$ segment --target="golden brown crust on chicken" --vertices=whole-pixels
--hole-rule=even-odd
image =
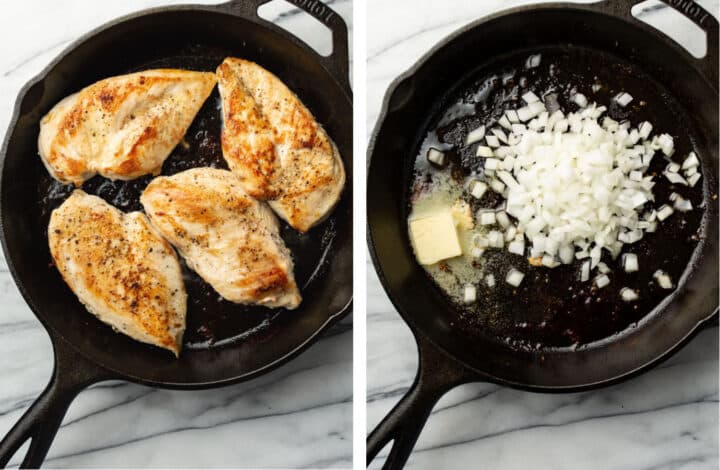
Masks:
[[[125,214],[100,199],[76,189],[71,196],[52,213],[48,229],[49,247],[56,266],[65,281],[90,312],[115,329],[137,340],[171,350],[177,356],[181,348],[186,316],[186,295],[179,263],[172,247],[150,226],[145,215],[140,212]]]
[[[229,171],[210,168],[194,168],[169,177],[158,177],[151,182],[141,196],[141,202],[151,222],[165,238],[174,245],[192,268],[224,298],[232,302],[276,307],[297,308],[301,299],[293,274],[293,265],[289,252],[280,236],[276,218],[267,206],[247,195],[236,176]]]
[[[235,58],[226,58],[216,71],[222,101],[224,121],[222,136],[223,154],[231,170],[240,177],[243,187],[251,196],[268,201],[271,207],[294,228],[304,232],[324,219],[338,201],[345,182],[345,171],[336,146],[297,96],[273,74],[253,62]]]
[[[38,143],[40,155],[52,176],[62,182],[79,184],[98,173],[108,178],[127,180],[159,171],[164,161],[182,138],[199,110],[215,86],[215,74],[171,69],[155,69],[101,80],[62,100],[42,118]]]

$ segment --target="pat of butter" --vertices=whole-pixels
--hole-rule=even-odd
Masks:
[[[445,259],[460,256],[462,252],[456,228],[455,221],[450,210],[446,210],[431,215],[409,220],[409,228],[410,236],[418,261],[425,265],[433,264]]]

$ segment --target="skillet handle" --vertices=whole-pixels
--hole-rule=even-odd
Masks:
[[[63,339],[59,338],[54,343],[55,364],[51,380],[45,389],[0,443],[0,468],[6,468],[10,460],[20,447],[30,438],[30,445],[19,468],[39,468],[42,464],[70,404],[83,389],[94,383],[115,378],[106,370],[80,356]]]
[[[331,54],[327,56],[320,55],[320,59],[323,64],[341,83],[346,90],[350,92],[349,71],[349,58],[348,31],[346,23],[339,14],[319,0],[286,0],[315,18],[331,30],[333,46]],[[259,22],[270,23],[258,15],[258,8],[272,0],[233,0],[216,6],[233,14]]]
[[[421,335],[416,335],[419,353],[419,361],[418,372],[410,388],[405,395],[372,432],[368,436],[367,443],[366,466],[370,464],[382,449],[391,441],[393,442],[389,455],[383,465],[383,470],[400,469],[404,467],[423,428],[435,404],[447,392],[456,386],[466,383],[481,380],[477,374],[448,356]]]
[[[719,26],[718,19],[693,0],[660,0],[666,5],[673,8],[692,21],[706,33],[707,52],[703,58],[698,59],[688,53],[688,55],[709,82],[717,88],[718,76],[718,66],[720,62],[719,49]],[[632,15],[631,10],[634,6],[646,0],[607,0],[591,6],[607,13],[637,22],[642,22]]]

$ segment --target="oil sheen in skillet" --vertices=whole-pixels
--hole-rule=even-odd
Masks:
[[[302,315],[302,303],[297,311],[238,305],[222,299],[214,289],[186,266],[183,259],[179,256],[188,297],[187,323],[184,339],[184,349],[201,349],[221,346],[241,340],[265,341],[291,315]],[[175,148],[162,167],[162,175],[171,175],[191,168],[207,166],[227,169],[227,165],[222,155],[220,137],[222,119],[219,93],[216,88],[199,112],[182,142]],[[281,236],[292,253],[295,269],[295,277],[303,295],[322,277],[335,235],[335,216],[331,214],[326,221],[304,234],[294,230],[281,220]],[[154,176],[148,176],[129,181],[113,181],[97,176],[83,184],[82,189],[91,194],[101,197],[122,211],[143,210],[138,197]],[[66,199],[73,190],[72,185],[64,185],[54,180],[42,167],[38,187],[38,200],[41,216],[41,227],[46,230],[50,213]],[[214,56],[173,58],[149,63],[127,72],[152,68],[177,67],[199,70],[212,70],[229,53],[221,52]]]
[[[593,283],[578,281],[579,261],[552,269],[531,267],[525,258],[503,250],[488,249],[477,262],[468,256],[426,267],[426,272],[461,314],[452,322],[466,333],[493,337],[519,349],[538,349],[560,347],[575,347],[606,338],[633,326],[671,292],[659,288],[651,276],[658,268],[667,272],[675,283],[679,281],[702,237],[702,217],[705,207],[702,181],[693,188],[671,185],[661,173],[667,162],[657,154],[646,174],[656,173],[655,208],[667,202],[673,190],[692,202],[694,210],[686,213],[677,212],[659,225],[658,230],[629,248],[639,256],[640,272],[625,274],[618,259],[614,260],[603,250],[603,260],[612,270],[611,285],[598,290]],[[653,134],[666,132],[674,137],[676,152],[673,160],[680,161],[692,150],[697,151],[690,122],[683,110],[661,86],[634,66],[606,53],[573,47],[556,47],[505,56],[479,69],[442,99],[417,154],[407,210],[417,209],[416,201],[440,189],[470,202],[473,215],[481,208],[496,208],[503,198],[489,189],[479,202],[462,189],[463,181],[471,174],[483,174],[483,159],[475,156],[477,144],[465,147],[463,143],[468,133],[483,124],[489,128],[508,109],[522,107],[521,94],[531,90],[539,96],[555,91],[561,111],[568,113],[579,109],[569,98],[576,92],[583,93],[592,101],[609,107],[607,115],[618,121],[629,119],[634,125],[646,120],[654,124]],[[450,163],[443,171],[429,166],[425,155],[430,147],[446,150]],[[468,306],[461,303],[457,294],[470,276],[478,288],[478,302]],[[517,289],[505,283],[505,275],[512,266],[527,274]],[[629,92],[635,99],[626,109],[615,104],[611,98],[621,91]],[[639,291],[640,299],[632,303],[623,302],[618,293],[623,286]],[[528,69],[525,60],[534,53],[542,54],[541,66]],[[485,274],[495,275],[496,287],[490,288],[480,281]],[[599,91],[593,93],[593,85],[602,85]]]

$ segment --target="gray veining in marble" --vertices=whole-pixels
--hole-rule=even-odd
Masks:
[[[215,390],[185,392],[161,390],[120,382],[104,383],[82,392],[70,408],[46,461],[48,467],[144,467],[349,468],[352,464],[352,318],[346,318],[300,357],[275,371],[250,382]],[[190,2],[171,0],[134,0],[103,2],[88,0],[3,1],[0,16],[0,129],[4,135],[19,88],[72,41],[91,29],[119,16],[150,7]],[[0,435],[4,435],[46,385],[52,371],[52,351],[48,336],[19,295],[4,260],[0,259]],[[267,6],[264,14],[278,24],[292,30],[326,52],[330,50],[329,35],[315,20],[283,2]],[[352,3],[348,0],[328,1],[343,17],[352,31]],[[215,3],[219,1],[193,0],[197,3]],[[12,462],[16,466],[22,450]]]
[[[718,331],[716,327],[699,333],[681,352],[648,373],[627,382],[597,391],[560,395],[533,394],[487,384],[469,384],[454,389],[438,402],[407,465],[413,469],[603,469],[718,469]],[[389,83],[444,37],[471,21],[504,8],[534,2],[490,0],[481,1],[368,0],[368,133],[374,127],[385,91]],[[372,264],[368,261],[367,388],[368,400],[367,423],[369,432],[397,402],[412,382],[417,366],[416,345],[409,330],[394,310],[376,276]],[[644,6],[642,16],[685,44],[696,36],[667,7],[650,4]],[[699,3],[717,14],[718,0],[707,0]],[[380,468],[386,449],[370,468]]]

